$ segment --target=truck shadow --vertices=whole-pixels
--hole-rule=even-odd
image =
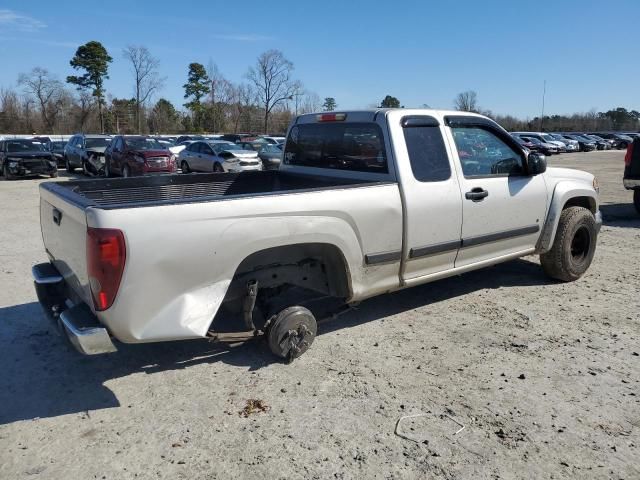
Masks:
[[[631,200],[629,203],[601,204],[600,207],[603,217],[603,225],[627,228],[640,228],[640,215],[636,210]]]
[[[43,315],[37,302],[0,308],[0,341],[4,347],[0,351],[0,364],[4,367],[0,379],[0,425],[18,421],[72,414],[83,414],[88,411],[120,407],[121,403],[106,383],[112,380],[138,373],[152,374],[172,370],[183,369],[202,364],[214,365],[218,362],[254,370],[279,362],[270,352],[265,342],[250,342],[236,345],[216,344],[203,340],[135,345],[118,344],[118,353],[93,357],[82,356],[66,346],[66,340],[59,336]],[[518,260],[493,267],[489,276],[487,270],[475,272],[371,299],[362,303],[356,313],[347,313],[337,319],[321,324],[319,334],[325,333],[374,321],[428,304],[435,303],[482,289],[490,288],[541,285],[550,283],[537,264],[526,260]]]

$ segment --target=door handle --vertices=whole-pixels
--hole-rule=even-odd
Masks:
[[[57,225],[59,226],[61,222],[62,216],[62,212],[56,208],[53,208],[52,212],[53,218],[53,222]]]
[[[475,187],[477,188],[474,188],[470,191],[465,193],[465,198],[469,200],[476,202],[482,201],[483,199],[489,195],[489,192],[480,187]]]

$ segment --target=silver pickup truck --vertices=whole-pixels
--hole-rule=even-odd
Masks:
[[[542,269],[555,280],[570,281],[580,278],[592,261],[601,220],[596,179],[586,172],[547,167],[543,157],[523,151],[513,138],[492,120],[476,114],[430,110],[382,109],[297,116],[289,128],[281,167],[278,171],[196,174],[42,183],[40,211],[43,240],[50,262],[33,267],[37,295],[45,310],[81,352],[91,354],[115,351],[114,341],[137,343],[211,337],[221,340],[239,340],[265,335],[273,353],[292,360],[308,349],[317,333],[317,318],[371,297],[532,254],[540,254]]]

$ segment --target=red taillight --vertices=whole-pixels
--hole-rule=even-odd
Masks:
[[[89,281],[94,303],[95,309],[99,311],[106,310],[113,304],[119,287],[126,260],[126,248],[123,232],[116,229],[104,229],[87,227],[87,266]]]
[[[627,148],[624,160],[625,162],[625,166],[629,166],[631,165],[631,161],[633,154],[634,146],[635,142],[631,142],[627,147]]]
[[[316,116],[318,122],[342,121],[346,120],[346,114],[340,113],[328,113],[324,114],[320,114]]]

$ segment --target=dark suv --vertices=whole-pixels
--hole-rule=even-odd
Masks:
[[[615,148],[621,149],[625,149],[632,143],[633,139],[627,135],[613,132],[599,132],[594,134],[605,139],[609,139],[614,141],[613,146]]]
[[[64,149],[64,160],[67,171],[71,173],[77,168],[81,168],[85,174],[93,176],[102,175],[104,171],[104,152],[111,140],[111,136],[94,134],[77,134],[71,137]]]
[[[0,141],[0,171],[6,180],[11,180],[18,176],[45,174],[51,177],[58,177],[57,165],[54,157],[51,153],[47,151],[42,143],[29,139],[10,139]]]
[[[634,205],[638,213],[640,213],[640,138],[635,138],[633,142],[628,146],[625,158],[625,165],[623,181],[624,187],[629,190],[633,190],[634,194],[633,195]]]

